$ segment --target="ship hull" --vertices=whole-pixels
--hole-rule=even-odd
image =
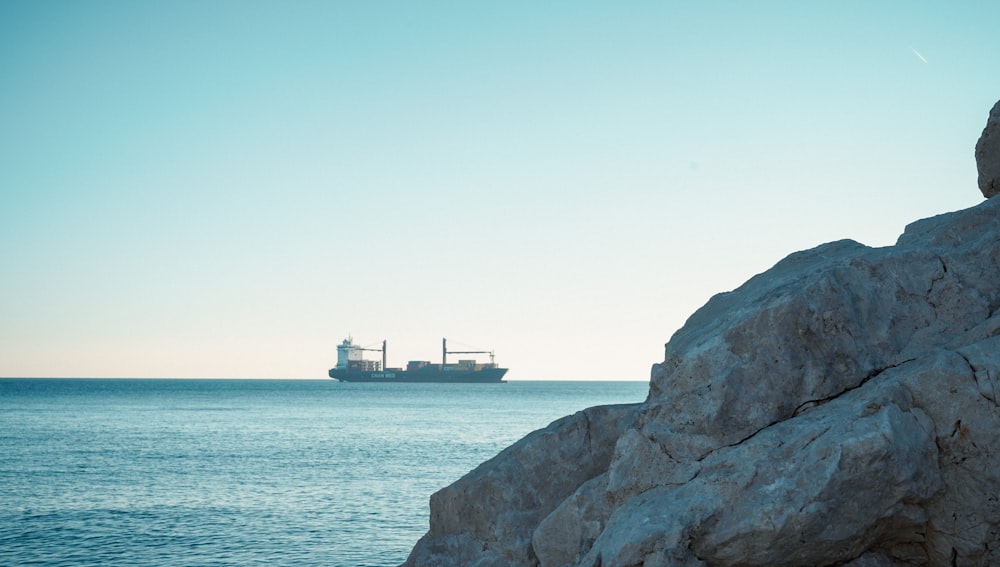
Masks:
[[[469,370],[430,368],[411,370],[362,371],[354,369],[340,369],[334,368],[329,371],[329,377],[344,382],[394,383],[501,383],[508,369],[504,368],[486,368],[475,370]]]

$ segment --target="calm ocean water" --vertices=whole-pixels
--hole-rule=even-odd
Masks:
[[[291,565],[392,566],[404,561],[411,547],[427,530],[429,497],[514,441],[562,416],[595,405],[643,401],[649,385],[638,382],[517,382],[479,385],[353,384],[314,380],[122,380],[0,379],[0,565]]]

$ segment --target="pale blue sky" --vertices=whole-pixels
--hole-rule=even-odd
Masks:
[[[648,379],[650,364],[662,360],[662,345],[711,294],[732,289],[791,252],[845,237],[876,246],[891,244],[909,221],[979,203],[973,148],[999,91],[1000,2],[257,2],[5,1],[0,9],[0,376],[323,377],[336,358],[335,345],[349,334],[364,345],[389,340],[389,364],[440,357],[440,338],[495,350],[510,379]]]

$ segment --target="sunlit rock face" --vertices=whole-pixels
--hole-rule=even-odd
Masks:
[[[975,154],[978,171],[978,184],[984,196],[989,199],[1000,192],[1000,100],[990,111],[987,123],[975,148]]]
[[[1000,199],[988,199],[976,207],[914,222],[892,247],[871,248],[852,241],[835,242],[791,255],[734,291],[714,296],[667,342],[664,361],[653,366],[648,399],[643,404],[591,408],[531,434],[431,498],[430,531],[415,547],[406,566],[583,566],[808,565],[1000,565]]]

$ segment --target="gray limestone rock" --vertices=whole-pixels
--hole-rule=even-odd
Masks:
[[[538,563],[530,544],[533,531],[542,520],[583,484],[607,471],[612,457],[615,441],[634,421],[638,404],[593,407],[556,421],[546,428],[532,433],[447,487],[431,496],[430,530],[414,549],[406,565],[463,566],[468,565],[491,566],[533,565]]]
[[[1000,565],[1000,297],[1000,199],[990,199],[975,207],[912,223],[893,247],[871,248],[846,240],[795,253],[733,291],[718,295],[697,311],[666,345],[664,361],[653,368],[648,399],[643,404],[591,408],[536,431],[431,498],[430,531],[415,547],[406,565],[600,566],[735,565]]]
[[[978,172],[978,185],[984,196],[989,199],[1000,192],[1000,100],[990,111],[987,123],[975,148],[975,154]]]

